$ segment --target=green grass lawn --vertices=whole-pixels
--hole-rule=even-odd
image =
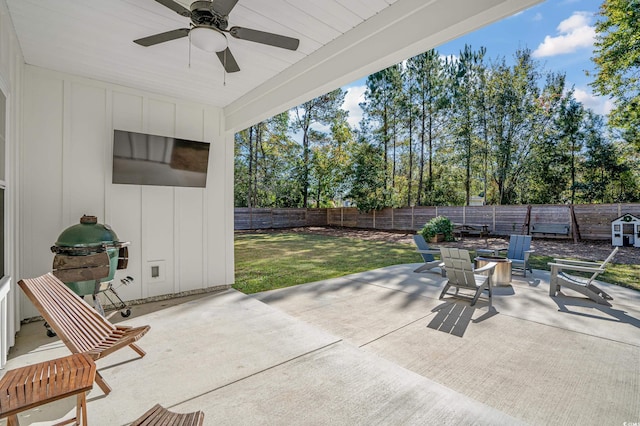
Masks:
[[[283,232],[279,233],[235,234],[235,289],[247,294],[322,280],[397,264],[414,263],[423,261],[413,244],[363,240],[354,238]],[[611,264],[599,278],[604,281],[640,290],[640,265]],[[532,268],[548,270],[547,263],[554,260],[549,257],[532,255],[531,260]]]
[[[421,258],[412,245],[401,243],[394,243],[309,234],[291,233],[268,233],[264,234],[236,234],[235,239],[235,267],[236,281],[233,287],[247,294],[327,279],[397,264],[421,262]]]

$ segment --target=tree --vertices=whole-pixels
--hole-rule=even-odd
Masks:
[[[302,198],[302,206],[307,208],[309,196],[311,156],[311,146],[314,141],[313,136],[323,137],[321,132],[311,132],[313,124],[330,125],[338,114],[344,101],[345,92],[339,88],[302,104],[294,108],[294,116],[293,131],[302,131],[302,144],[303,152],[301,176]]]
[[[561,107],[558,121],[560,128],[560,144],[565,147],[569,153],[570,161],[569,165],[570,185],[571,194],[569,200],[571,204],[575,203],[577,179],[576,173],[579,167],[579,155],[582,150],[584,139],[584,135],[582,127],[585,113],[584,106],[572,97],[565,103]]]
[[[296,207],[301,203],[295,195],[301,193],[297,187],[296,171],[300,155],[300,147],[287,136],[289,114],[285,112],[258,123],[240,132],[235,135],[235,174],[234,197],[236,206],[255,207]]]
[[[362,106],[369,119],[377,125],[373,131],[374,137],[382,148],[383,164],[383,169],[385,173],[384,186],[384,195],[389,196],[394,183],[395,173],[395,145],[397,133],[397,125],[399,104],[398,99],[401,92],[401,72],[400,65],[395,65],[368,76],[366,83],[365,102]],[[389,159],[389,152],[391,144],[393,156],[390,163]],[[391,171],[391,180],[387,177]]]
[[[603,203],[620,201],[616,193],[616,183],[628,168],[619,163],[620,156],[614,144],[607,139],[602,118],[589,110],[584,117],[584,127],[585,149],[582,170],[583,180],[576,186],[581,192],[581,200],[588,203],[599,202]]]
[[[465,171],[464,182],[466,205],[469,205],[471,193],[473,169],[478,160],[476,154],[481,148],[476,133],[477,117],[478,117],[476,108],[477,104],[474,100],[477,95],[479,76],[484,67],[483,63],[486,49],[482,48],[478,51],[473,51],[470,45],[466,45],[460,53],[458,60],[453,62],[451,70],[453,91],[453,100],[455,105],[452,123],[453,137],[462,165]]]
[[[597,94],[613,96],[615,106],[610,115],[610,122],[623,130],[623,134],[626,140],[635,144],[640,151],[640,0],[604,0],[599,11],[599,19],[596,24],[596,37],[593,61],[596,67],[595,79],[591,84]]]
[[[388,197],[385,186],[386,173],[383,167],[384,162],[383,153],[383,148],[380,146],[376,146],[368,142],[361,136],[352,153],[351,174],[350,172],[351,188],[348,197],[352,199],[360,211],[367,212],[373,210],[377,210],[387,207],[386,201]]]
[[[532,150],[548,136],[548,127],[552,122],[561,99],[564,86],[564,75],[549,74],[542,89],[537,86],[541,77],[537,63],[532,58],[530,49],[518,50],[515,55],[516,63],[509,67],[504,60],[493,65],[491,71],[489,105],[488,133],[492,143],[490,148],[492,153],[493,169],[492,176],[497,192],[495,201],[501,204],[515,204],[521,201],[527,172]]]
[[[441,112],[446,108],[448,104],[446,80],[444,75],[446,63],[441,59],[437,51],[433,49],[411,58],[407,62],[407,71],[413,82],[411,86],[411,96],[415,98],[417,109],[416,121],[418,122],[418,133],[417,137],[420,141],[418,157],[418,174],[417,205],[423,205],[424,201],[433,202],[434,178],[434,158],[437,140],[445,121]],[[426,185],[425,182],[425,159],[426,163]]]

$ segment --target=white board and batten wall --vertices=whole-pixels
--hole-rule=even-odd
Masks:
[[[17,205],[19,198],[17,191],[18,166],[17,161],[19,157],[18,149],[21,132],[21,101],[24,60],[5,2],[0,2],[0,90],[1,94],[0,99],[0,151],[0,189],[0,194],[4,196],[2,216],[0,223],[3,235],[0,244],[5,244],[0,252],[3,257],[3,274],[0,272],[0,369],[2,369],[6,361],[9,348],[15,343],[15,335],[20,325],[20,313],[16,308],[19,291],[16,284],[19,273],[17,269],[19,245],[15,225],[20,219]]]
[[[23,160],[21,177],[23,254],[20,268],[23,276],[34,277],[50,271],[53,258],[50,248],[64,229],[77,223],[83,214],[98,215],[98,222],[110,224],[121,241],[130,241],[128,269],[117,272],[114,284],[119,286],[119,279],[129,274],[135,281],[116,290],[124,300],[142,299],[233,283],[233,135],[224,134],[223,112],[220,108],[192,103],[31,66],[25,66]],[[113,129],[117,129],[210,142],[207,188],[195,188],[112,184]],[[22,318],[38,315],[27,300],[23,299]],[[151,266],[159,266],[159,277],[152,277]]]

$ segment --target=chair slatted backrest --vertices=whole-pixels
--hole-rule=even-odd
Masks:
[[[469,251],[464,249],[450,248],[441,248],[442,257],[450,284],[454,286],[472,289],[476,290],[476,283],[473,265],[470,259]]]
[[[599,267],[597,271],[595,271],[593,275],[588,279],[587,284],[587,285],[592,283],[600,274],[604,272],[607,264],[611,262],[617,253],[620,247],[616,246],[612,251],[609,256],[605,259]]]
[[[82,298],[76,294],[62,282],[50,273],[40,277],[20,280],[19,285],[44,318],[72,352],[87,352],[101,344],[117,328],[95,310]]]
[[[416,245],[419,250],[430,250],[430,248],[428,244],[424,238],[421,234],[417,234],[413,236],[414,241]],[[434,256],[432,254],[426,253],[420,253],[422,257],[425,262],[431,262],[435,260]]]
[[[608,263],[610,263],[618,252],[619,248],[617,245],[612,251],[608,257],[604,260],[601,266],[602,269],[604,269]]]
[[[511,259],[524,260],[525,258],[524,252],[530,250],[531,240],[531,235],[511,235],[507,254],[507,258]]]

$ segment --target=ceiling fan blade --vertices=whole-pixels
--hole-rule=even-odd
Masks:
[[[235,59],[231,53],[230,49],[227,47],[224,51],[216,52],[216,54],[225,69],[226,73],[232,73],[240,71],[240,69]]]
[[[187,28],[182,28],[174,30],[134,40],[134,43],[147,47],[161,43],[188,36],[190,30]]]
[[[213,4],[212,9],[217,13],[222,16],[227,16],[235,6],[238,0],[213,0]]]
[[[233,27],[228,31],[232,36],[236,38],[255,42],[291,50],[296,50],[299,45],[299,40],[297,39],[271,33],[240,27]]]
[[[156,3],[157,2],[181,15],[186,17],[190,17],[191,13],[191,11],[180,4],[175,2],[172,0],[156,0]]]

